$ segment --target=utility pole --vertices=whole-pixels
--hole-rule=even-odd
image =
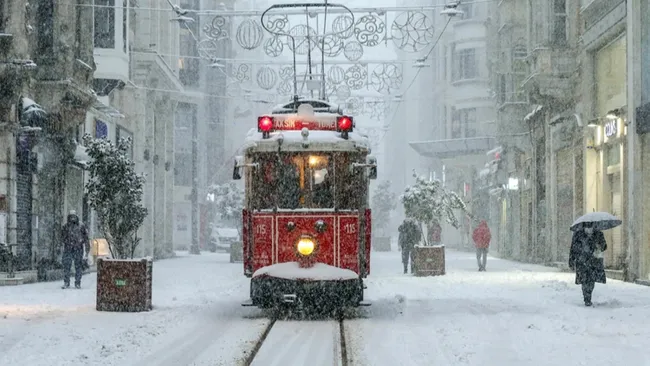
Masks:
[[[191,231],[192,229],[191,239],[190,254],[200,254],[198,233],[199,225],[199,208],[198,179],[199,181],[198,172],[198,114],[197,116],[198,111],[195,109],[192,114],[192,180],[191,203]]]

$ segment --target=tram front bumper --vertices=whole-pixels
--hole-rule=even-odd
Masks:
[[[318,280],[288,279],[266,276],[261,276],[251,279],[251,298],[253,305],[264,308],[275,307],[283,305],[299,305],[312,308],[335,307],[358,306],[363,300],[363,284],[361,279],[333,280]]]

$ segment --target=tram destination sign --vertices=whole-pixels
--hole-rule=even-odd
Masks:
[[[301,116],[297,117],[281,116],[283,117],[275,116],[273,118],[273,130],[279,131],[282,130],[288,131],[295,130],[301,130],[305,128],[312,130],[337,131],[337,119],[335,116],[327,117],[318,117],[312,118]]]

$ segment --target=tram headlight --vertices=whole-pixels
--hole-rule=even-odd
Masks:
[[[305,236],[304,236],[299,239],[299,240],[297,244],[297,252],[304,256],[308,256],[312,254],[314,251],[315,247],[315,243],[313,239],[309,237]]]

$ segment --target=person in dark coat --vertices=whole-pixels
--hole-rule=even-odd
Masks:
[[[84,224],[80,222],[79,218],[74,211],[71,211],[67,218],[67,222],[62,229],[62,235],[63,251],[62,262],[64,273],[64,284],[63,289],[70,288],[70,271],[73,262],[75,266],[75,287],[80,288],[81,281],[83,270],[83,263],[86,259],[90,250],[89,236],[86,228]]]
[[[399,233],[398,244],[402,252],[402,260],[404,268],[404,273],[406,275],[410,257],[411,265],[411,273],[414,273],[413,260],[413,248],[421,240],[421,232],[419,227],[412,219],[405,219],[399,228]]]
[[[569,262],[569,267],[576,272],[575,284],[582,285],[583,298],[586,306],[591,306],[592,293],[596,282],[606,284],[606,277],[604,263],[601,253],[607,249],[607,244],[603,232],[590,227],[584,227],[575,231],[573,235],[570,251]]]

